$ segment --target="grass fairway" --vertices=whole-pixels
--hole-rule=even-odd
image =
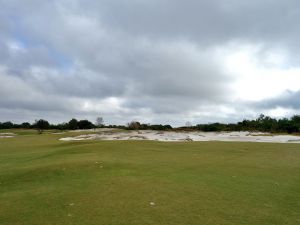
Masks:
[[[154,225],[293,225],[300,224],[300,144],[233,143],[215,142],[165,143],[142,141],[99,141],[65,142],[57,141],[63,134],[49,134],[37,135],[33,132],[26,134],[24,130],[17,137],[9,139],[0,139],[0,225]]]

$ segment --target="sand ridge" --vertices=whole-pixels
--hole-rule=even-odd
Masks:
[[[0,133],[0,138],[12,138],[16,136],[16,134],[12,133]]]
[[[177,142],[200,141],[222,141],[245,142],[259,142],[282,143],[300,143],[300,137],[291,135],[275,135],[267,133],[255,132],[201,132],[193,131],[195,132],[173,131],[164,131],[145,130],[141,131],[130,131],[108,132],[103,131],[98,133],[81,135],[74,137],[65,137],[58,140],[65,141],[71,141],[94,140],[147,140],[167,142]]]

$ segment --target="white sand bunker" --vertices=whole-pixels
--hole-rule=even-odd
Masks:
[[[252,132],[208,132],[210,133],[202,132],[192,132],[158,131],[146,130],[148,131],[130,131],[108,132],[102,132],[94,134],[88,134],[82,135],[75,137],[67,137],[59,139],[65,141],[71,141],[94,140],[148,140],[168,142],[177,142],[200,141],[223,141],[246,142],[260,142],[283,143],[300,143],[300,137],[295,136],[291,135],[274,135],[266,133]]]
[[[12,133],[0,133],[0,138],[12,138],[16,136],[16,134]]]

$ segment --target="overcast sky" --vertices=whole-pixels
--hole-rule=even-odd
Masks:
[[[106,124],[124,124],[132,120],[138,120],[145,123],[159,123],[175,125],[184,125],[187,120],[193,124],[212,122],[235,122],[245,118],[252,119],[262,113],[276,117],[285,117],[300,113],[300,0],[125,0],[0,0],[0,121],[31,122],[38,118],[43,118],[55,123],[69,120],[74,117],[94,121],[98,116],[102,116]]]

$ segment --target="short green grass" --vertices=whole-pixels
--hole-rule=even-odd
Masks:
[[[65,142],[58,141],[59,137],[71,135],[46,133],[38,136],[34,131],[19,131],[22,135],[9,139],[0,139],[0,225],[150,225],[300,225],[300,144],[241,143],[217,142],[167,143],[144,141],[99,141]]]

